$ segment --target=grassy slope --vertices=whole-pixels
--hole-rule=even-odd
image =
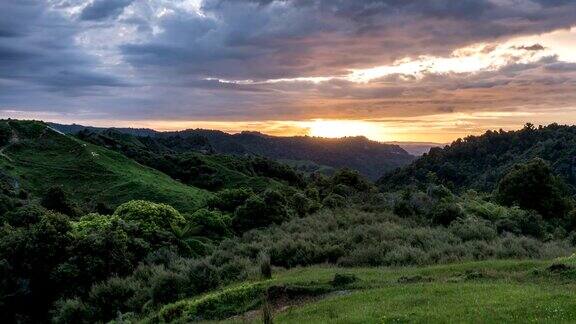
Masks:
[[[44,127],[39,127],[33,132],[26,133],[20,125],[14,124],[18,142],[5,149],[4,154],[10,158],[0,157],[0,167],[19,179],[22,187],[36,195],[40,195],[53,185],[60,185],[80,199],[79,203],[83,205],[93,205],[97,202],[106,202],[113,207],[131,199],[143,199],[159,202],[167,203],[182,211],[192,211],[208,197],[208,192],[184,185],[155,170],[141,165],[119,154],[104,148],[89,144],[68,136],[63,135]]]
[[[215,170],[219,178],[225,180],[221,189],[251,188],[256,192],[261,192],[267,189],[285,189],[289,186],[275,179],[259,176],[249,176],[236,170],[231,164],[240,163],[237,157],[221,155],[209,155],[197,154],[198,157]]]
[[[242,187],[250,188],[257,192],[260,192],[270,188],[284,189],[287,185],[271,178],[252,175],[241,172],[246,167],[247,163],[240,157],[215,154],[208,154],[196,153],[192,150],[188,151],[184,150],[187,154],[195,156],[202,161],[204,165],[211,167],[214,172],[214,178],[222,180],[221,189],[234,189]],[[140,159],[137,157],[133,158],[146,166],[155,167],[155,164],[147,164],[148,158],[148,154],[152,156],[157,155],[157,161],[164,158],[163,153],[170,153],[179,152],[178,149],[174,150],[160,141],[159,142],[145,138],[141,138],[134,135],[117,132],[113,130],[90,133],[84,140],[91,143],[102,146],[123,154],[127,152],[140,152]]]
[[[335,273],[355,274],[360,280],[350,285],[318,298],[304,299],[304,303],[297,301],[295,306],[277,308],[273,323],[466,323],[537,322],[554,323],[573,322],[576,317],[576,270],[572,269],[555,273],[547,268],[553,263],[575,264],[574,257],[550,261],[528,261],[508,260],[473,262],[425,267],[391,268],[354,268],[312,267],[295,269],[275,274],[273,280],[238,285],[219,290],[198,298],[171,304],[183,306],[187,302],[193,304],[209,298],[213,301],[203,303],[214,307],[216,300],[236,300],[230,295],[237,294],[236,301],[247,294],[253,287],[279,285],[307,287],[328,287]],[[260,314],[250,312],[225,321],[225,323],[260,323]],[[169,305],[163,308],[163,313],[170,313],[179,308]]]
[[[524,261],[492,261],[423,268],[413,268],[393,270],[379,269],[348,269],[346,273],[354,273],[363,280],[357,285],[358,290],[346,295],[331,297],[299,307],[289,309],[277,315],[275,319],[277,323],[399,323],[432,323],[465,322],[488,323],[513,322],[522,323],[535,321],[542,322],[570,322],[576,319],[576,286],[572,272],[570,280],[562,274],[551,274],[544,270],[550,262]],[[318,280],[328,280],[333,273],[324,269],[308,269],[296,274],[302,279],[315,276]],[[400,283],[398,279],[403,276],[416,279],[418,275],[426,279],[412,283]],[[474,278],[476,273],[481,273],[481,278]],[[295,275],[289,275],[292,281]]]

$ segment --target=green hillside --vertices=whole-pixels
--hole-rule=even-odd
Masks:
[[[567,322],[576,317],[575,291],[573,257],[547,261],[526,261],[508,260],[461,263],[417,268],[355,268],[309,267],[279,273],[271,280],[254,282],[228,287],[194,299],[181,301],[164,307],[157,313],[148,318],[148,322],[168,321],[184,322],[199,318],[228,318],[223,323],[262,323],[263,291],[268,291],[268,302],[272,311],[274,323],[442,323],[453,322],[462,323],[479,322],[484,323]],[[349,279],[340,283],[335,279],[338,274]],[[234,307],[223,307],[231,300],[236,300]]]
[[[525,162],[535,158],[540,158],[546,161],[557,175],[561,176],[569,185],[576,187],[576,126],[566,126],[555,124],[537,128],[528,123],[523,129],[515,131],[488,131],[480,136],[470,136],[458,140],[444,148],[432,148],[429,153],[424,155],[409,165],[391,172],[379,179],[378,183],[382,189],[387,190],[401,187],[412,184],[421,186],[426,184],[432,180],[437,181],[456,191],[471,189],[486,191],[492,191],[501,177],[509,171],[515,164]]]
[[[99,146],[93,145],[60,133],[39,122],[9,121],[12,134],[10,141],[3,149],[0,159],[0,167],[10,175],[18,179],[21,187],[36,196],[40,196],[51,187],[60,185],[82,206],[92,207],[101,202],[112,208],[124,202],[135,199],[142,199],[169,204],[182,211],[192,211],[202,204],[210,194],[206,191],[179,183],[161,172],[141,165],[120,154]]]
[[[138,136],[120,132],[112,129],[104,130],[85,130],[77,134],[78,138],[96,145],[105,147],[118,152],[142,164],[160,171],[183,183],[212,191],[225,189],[250,188],[256,192],[260,192],[272,188],[280,189],[290,186],[300,186],[304,183],[301,175],[285,165],[271,160],[259,157],[237,156],[217,154],[205,148],[205,139],[198,137],[183,137],[177,136],[161,138]]]

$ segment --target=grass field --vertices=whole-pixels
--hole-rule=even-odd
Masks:
[[[162,173],[134,162],[120,154],[104,148],[86,143],[69,136],[64,135],[45,127],[39,129],[34,124],[34,132],[18,129],[23,125],[16,124],[17,141],[3,150],[4,156],[0,157],[0,167],[19,180],[21,187],[40,197],[50,186],[60,185],[74,197],[81,206],[94,205],[101,201],[106,202],[113,207],[133,199],[142,199],[169,204],[183,212],[195,210],[210,194],[206,191],[179,183]]]
[[[567,323],[576,321],[576,269],[572,258],[549,261],[529,261],[507,260],[474,262],[425,267],[393,268],[356,268],[310,267],[276,273],[272,280],[248,283],[226,288],[195,299],[182,301],[165,307],[159,312],[173,316],[171,320],[183,323],[192,319],[227,318],[223,323],[261,323],[260,298],[267,287],[296,287],[298,292],[306,292],[307,296],[292,296],[293,300],[282,298],[280,302],[274,304],[274,323],[509,323]],[[336,273],[352,274],[359,280],[346,286],[334,287],[330,283]],[[567,267],[549,268],[552,264],[565,264]],[[147,322],[163,322],[157,317]],[[235,311],[237,316],[227,316]]]
[[[341,271],[356,274],[361,280],[343,295],[330,297],[298,307],[290,308],[276,315],[276,322],[281,323],[453,323],[463,322],[491,323],[514,322],[518,323],[535,322],[544,322],[555,323],[576,321],[576,278],[574,270],[552,271],[547,268],[554,262],[546,261],[491,261],[422,268],[388,269],[350,269]],[[306,271],[319,272],[315,274],[316,280],[328,280],[331,275],[327,269],[310,269],[286,274],[286,280],[304,279],[311,276]]]

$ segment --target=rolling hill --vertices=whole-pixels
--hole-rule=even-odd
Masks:
[[[183,183],[213,191],[225,189],[250,188],[256,192],[261,192],[268,188],[277,188],[302,185],[303,180],[299,174],[290,168],[283,164],[265,158],[227,155],[214,153],[206,139],[200,136],[188,137],[143,137],[121,132],[115,129],[99,130],[84,129],[75,135],[81,140],[116,151],[142,164],[158,170]]]
[[[137,163],[123,155],[105,148],[88,143],[60,132],[41,122],[9,120],[1,122],[9,124],[12,134],[8,144],[0,149],[0,167],[6,175],[12,177],[22,188],[36,196],[40,196],[52,186],[62,186],[80,205],[92,207],[99,203],[106,203],[112,208],[124,202],[135,199],[142,199],[169,204],[182,211],[193,211],[211,195],[208,191],[185,185],[172,179],[163,173]]]
[[[396,188],[411,184],[419,185],[425,184],[433,178],[452,189],[456,190],[473,189],[483,191],[492,191],[500,179],[513,165],[536,158],[541,158],[549,164],[557,175],[561,176],[572,187],[576,187],[576,126],[564,126],[556,124],[536,127],[528,123],[523,129],[515,131],[488,131],[480,136],[471,136],[458,140],[443,148],[432,148],[429,153],[424,155],[409,165],[391,172],[379,179],[378,184],[383,190]]]
[[[209,151],[216,153],[244,156],[260,156],[276,160],[288,160],[293,161],[294,165],[314,163],[318,165],[318,169],[337,168],[349,168],[357,170],[372,180],[376,180],[386,172],[405,165],[413,161],[415,157],[399,146],[372,141],[364,137],[348,137],[335,139],[304,136],[286,137],[269,136],[256,132],[244,132],[237,134],[229,134],[221,131],[197,129],[174,132],[156,132],[152,130],[117,128],[118,132],[144,137],[169,139],[173,141],[171,149],[186,151],[194,150]],[[67,133],[77,133],[85,129],[78,125],[61,125],[53,124],[53,127]],[[204,139],[203,146],[180,145],[191,138],[200,145]],[[103,131],[104,129],[90,127],[86,129],[93,131]]]

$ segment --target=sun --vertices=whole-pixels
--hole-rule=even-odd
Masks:
[[[334,138],[353,136],[364,136],[373,140],[383,141],[387,137],[383,127],[372,122],[353,120],[329,120],[317,119],[306,123],[302,126],[309,128],[309,135],[312,136]]]

